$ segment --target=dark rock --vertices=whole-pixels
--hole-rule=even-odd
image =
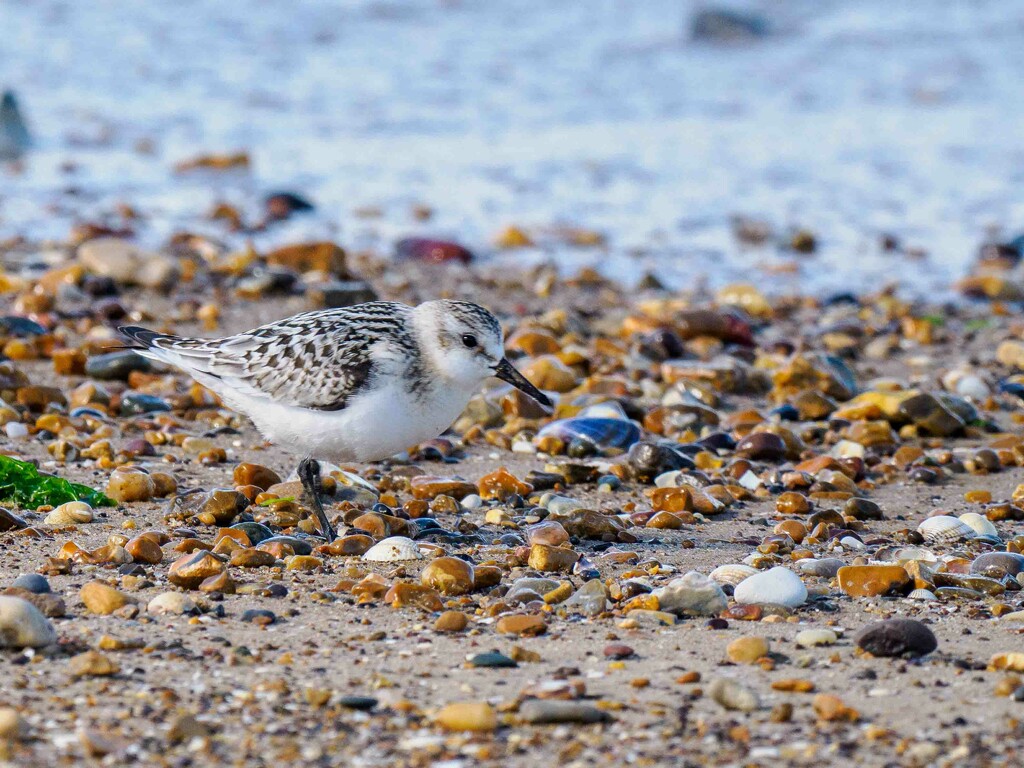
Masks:
[[[257,546],[264,541],[273,537],[274,533],[270,528],[260,523],[252,522],[240,522],[229,527],[243,531],[249,539],[252,546]]]
[[[137,371],[148,372],[151,368],[150,362],[133,350],[121,350],[91,357],[87,360],[85,369],[86,375],[92,378],[104,380],[121,380],[126,381],[130,373]]]
[[[13,315],[0,316],[0,333],[6,336],[25,337],[32,337],[42,335],[46,333],[46,329],[38,323],[27,318]]]
[[[296,213],[308,212],[314,210],[315,206],[303,197],[294,193],[283,191],[269,194],[265,199],[264,203],[266,220],[269,222],[286,220]]]
[[[751,42],[766,37],[769,32],[769,24],[761,16],[725,8],[707,8],[696,11],[690,22],[690,38],[695,41],[716,44],[730,44]]]
[[[19,530],[29,527],[26,521],[5,508],[0,507],[0,532]]]
[[[647,481],[664,472],[682,469],[695,468],[693,461],[670,444],[641,441],[632,446],[627,455],[627,461],[636,478],[643,481]]]
[[[0,99],[0,160],[18,160],[30,147],[32,142],[15,94],[11,91],[5,91]]]
[[[497,652],[486,652],[474,656],[469,659],[469,664],[474,667],[489,668],[513,668],[518,666],[517,662],[509,657]]]
[[[340,706],[350,709],[363,711],[372,709],[376,707],[378,703],[378,699],[367,696],[354,696],[344,696],[340,698],[338,702]]]
[[[378,296],[372,287],[367,282],[360,280],[353,280],[343,281],[339,280],[326,283],[317,288],[322,297],[322,303],[325,308],[342,308],[377,300]]]
[[[903,656],[923,656],[937,649],[937,639],[930,629],[921,622],[910,619],[889,619],[868,625],[855,636],[855,645],[876,656],[888,657]]]
[[[780,461],[786,457],[786,445],[782,438],[777,435],[766,432],[757,432],[748,435],[739,441],[736,446],[736,454],[742,457],[758,461]]]

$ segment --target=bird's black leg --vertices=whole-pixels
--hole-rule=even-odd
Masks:
[[[314,511],[317,517],[321,531],[329,544],[335,539],[336,534],[327,517],[321,502],[320,495],[322,490],[319,465],[317,461],[307,457],[298,464],[297,473],[302,483],[305,492],[311,499]]]

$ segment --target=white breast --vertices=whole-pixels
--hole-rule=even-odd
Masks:
[[[298,455],[338,462],[364,462],[384,459],[421,442],[439,436],[460,414],[474,392],[440,387],[420,399],[411,395],[398,378],[388,383],[354,397],[344,409],[337,411],[319,411],[275,403],[269,400],[225,392],[221,395],[229,406],[248,415],[264,437]]]

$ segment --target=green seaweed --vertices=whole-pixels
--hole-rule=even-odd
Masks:
[[[71,501],[83,501],[94,507],[114,506],[115,502],[104,494],[87,486],[71,482],[59,477],[39,472],[33,464],[15,459],[8,456],[0,455],[0,501],[16,504],[22,508],[35,509],[44,505],[54,506]]]

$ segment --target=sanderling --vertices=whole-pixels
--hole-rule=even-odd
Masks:
[[[372,302],[345,308],[307,312],[233,336],[209,340],[163,334],[139,327],[121,327],[120,332],[136,343],[141,355],[179,368],[219,395],[225,404],[249,417],[265,438],[301,456],[298,473],[327,539],[335,536],[319,498],[319,458],[342,463],[381,460],[441,433],[456,419],[487,377],[496,377],[511,384],[548,408],[551,401],[504,358],[503,335],[498,319],[487,309],[469,302],[438,300],[412,307],[396,302]]]

